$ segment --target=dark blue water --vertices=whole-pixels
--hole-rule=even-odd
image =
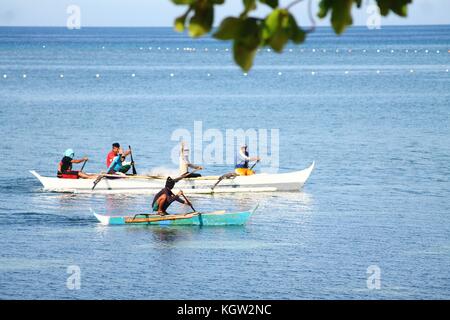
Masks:
[[[256,58],[253,70],[246,76],[232,63],[230,44],[207,39],[193,41],[168,29],[82,29],[77,31],[49,28],[0,28],[0,146],[3,155],[0,179],[0,298],[78,298],[97,299],[101,298],[296,299],[312,298],[335,299],[363,299],[450,298],[450,79],[450,26],[384,28],[378,31],[355,27],[339,38],[327,29],[319,29],[303,47],[289,47],[282,56],[262,49]],[[75,195],[44,192],[28,170],[52,176],[65,148],[73,148],[78,156],[89,155],[86,171],[104,170],[104,160],[112,142],[132,145],[139,172],[150,172],[154,167],[175,168],[170,159],[172,131],[180,128],[193,129],[194,121],[202,121],[204,129],[253,128],[280,129],[280,172],[303,169],[315,159],[316,169],[302,192],[288,193],[197,196],[192,199],[198,210],[242,210],[259,203],[260,207],[246,227],[101,227],[89,210],[114,214],[147,211],[151,195]],[[71,291],[66,285],[68,267],[75,264],[81,271],[81,289]],[[381,289],[367,288],[367,268],[375,264],[381,271]],[[208,174],[220,174],[230,169],[223,165],[206,165]]]

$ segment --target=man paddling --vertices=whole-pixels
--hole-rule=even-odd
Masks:
[[[247,145],[243,145],[240,149],[239,154],[240,163],[235,164],[235,173],[241,176],[246,176],[255,174],[253,170],[249,168],[249,162],[252,161],[260,161],[260,157],[249,157],[249,154]]]
[[[83,178],[84,179],[93,179],[97,177],[97,175],[83,173],[82,171],[76,171],[72,170],[72,164],[76,163],[80,163],[88,161],[87,157],[80,159],[74,159],[75,155],[73,149],[67,149],[65,152],[63,157],[58,166],[58,170],[57,175],[58,178],[73,179]]]
[[[108,153],[106,162],[107,166],[107,173],[112,174],[117,173],[121,173],[125,174],[131,167],[132,163],[125,163],[126,156],[130,154],[131,150],[124,151],[121,149],[120,144],[116,142],[112,144],[112,149],[110,153]]]
[[[191,173],[189,172],[189,168],[191,168],[197,170],[202,170],[203,168],[204,167],[193,164],[189,161],[189,150],[187,146],[186,146],[184,142],[181,142],[180,156],[179,161],[179,174],[185,178],[192,178],[199,177],[202,175],[198,173]]]
[[[130,169],[132,164],[130,163],[124,163],[125,159],[131,152],[130,150],[124,151],[121,149],[120,144],[116,142],[112,144],[112,150],[108,153],[106,161],[107,168],[108,168],[107,172],[110,173],[125,173]]]
[[[186,198],[185,201],[179,197],[184,195],[181,189],[176,195],[171,191],[175,185],[175,181],[169,176],[166,181],[165,187],[156,194],[153,200],[152,205],[152,209],[160,215],[162,216],[167,215],[166,209],[175,201],[179,202],[183,204],[190,205]]]

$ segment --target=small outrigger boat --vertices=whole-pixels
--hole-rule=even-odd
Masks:
[[[303,170],[285,173],[272,174],[266,173],[259,173],[249,176],[239,176],[223,179],[223,176],[206,176],[194,178],[184,178],[177,183],[174,192],[181,190],[188,194],[234,193],[251,192],[294,191],[300,190],[310,176],[315,164],[313,162],[309,167]],[[48,177],[42,176],[34,170],[30,171],[42,184],[45,191],[81,193],[153,193],[163,188],[167,177],[163,176],[116,176],[108,175],[97,184],[93,191],[94,179],[64,179],[56,177]]]
[[[186,214],[171,214],[163,216],[156,214],[139,214],[132,216],[110,216],[98,214],[93,212],[95,216],[102,225],[125,225],[129,224],[136,225],[182,225],[207,226],[244,225],[249,219],[257,207],[249,211],[237,212],[226,212],[225,210],[205,213],[198,212],[194,212]]]

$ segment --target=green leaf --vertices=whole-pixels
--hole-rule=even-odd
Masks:
[[[236,38],[239,34],[242,20],[238,18],[232,17],[226,17],[221,23],[218,29],[213,35],[216,38],[222,40],[231,40]]]
[[[184,15],[177,18],[176,19],[174,25],[174,29],[178,32],[183,32],[185,28],[185,24],[186,16],[185,17]]]
[[[244,8],[244,12],[247,13],[250,11],[255,10],[256,8],[256,0],[243,0]]]
[[[277,0],[260,0],[258,1],[269,6],[274,9],[278,7],[279,5],[279,1]]]
[[[253,62],[257,49],[257,48],[251,49],[253,48],[250,48],[244,43],[239,40],[236,40],[233,45],[233,54],[235,62],[245,71],[246,71],[250,70],[253,64]]]
[[[262,27],[260,23],[259,19],[253,18],[246,18],[241,20],[240,27],[237,34],[235,39],[239,40],[243,43],[248,47],[252,49],[256,49],[260,45],[262,40],[261,33],[261,29]]]
[[[195,3],[197,1],[195,0],[172,0],[173,3],[177,5],[190,5]]]
[[[353,21],[352,20],[351,11],[354,0],[321,0],[319,7],[319,11],[318,16],[323,19],[328,13],[331,9],[331,23],[333,28],[337,34],[341,34],[347,26],[351,25]]]
[[[252,66],[254,57],[257,51],[257,49],[261,44],[262,40],[261,31],[262,26],[259,19],[253,18],[243,18],[245,19],[240,19],[239,28],[236,29],[235,38],[233,45],[233,54],[235,62],[245,71],[248,71]]]
[[[281,52],[285,45],[289,40],[290,36],[289,13],[286,9],[276,9],[271,12],[264,21],[263,35],[264,43],[269,45],[277,52]]]
[[[201,7],[197,6],[194,14],[190,20],[189,25],[189,35],[192,37],[199,37],[207,33],[211,30],[213,22],[214,14],[214,10],[212,6]]]
[[[289,16],[290,34],[290,38],[294,43],[299,44],[304,42],[306,37],[306,32],[303,31],[298,25],[293,15],[290,14]]]
[[[413,2],[411,1],[413,0],[377,0],[377,3],[380,9],[380,13],[384,16],[388,15],[388,14],[390,10],[397,14],[398,15],[403,17],[407,16],[407,5]]]

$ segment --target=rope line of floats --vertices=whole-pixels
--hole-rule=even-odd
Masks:
[[[340,73],[347,75],[361,73],[362,70],[355,71],[347,70],[341,70]],[[383,71],[379,69],[373,71],[374,73],[379,74],[392,74],[392,71]],[[309,74],[313,76],[320,74],[320,71],[306,71],[301,73]],[[5,80],[12,78],[11,74],[6,73],[1,75],[1,78]],[[417,73],[417,69],[405,69],[404,73],[408,73],[412,74]],[[18,76],[23,79],[27,79],[29,76],[25,73]],[[98,73],[92,76],[96,79],[101,79],[102,75]],[[167,75],[168,77],[173,78],[178,74],[172,72]],[[280,71],[273,74],[281,77],[285,74]],[[132,78],[135,78],[139,75],[135,73],[132,73],[128,75]],[[56,76],[63,80],[65,78],[65,74],[60,74]],[[211,77],[213,74],[209,72],[204,74],[207,77]],[[447,68],[439,72],[449,73],[449,69]],[[244,72],[242,76],[246,77],[250,74]],[[440,71],[431,71],[435,73]],[[293,73],[291,71],[287,73]],[[394,73],[397,74],[399,73]]]
[[[227,52],[231,50],[228,48],[219,49],[219,48],[210,49],[208,48],[198,49],[194,47],[178,47],[174,48],[157,46],[159,47],[147,47],[149,48],[139,47],[139,50],[160,51],[174,51],[197,52],[203,51],[205,52],[214,51],[218,52],[223,51]],[[330,52],[338,53],[343,52],[351,53],[356,52],[369,53],[371,50],[363,49],[331,49],[304,49],[306,48],[296,49],[288,48],[285,52],[294,52],[306,53],[310,52],[314,53],[319,52],[325,53]],[[422,52],[426,54],[433,53],[440,54],[446,51],[444,50],[431,50],[427,49],[423,50],[411,49],[396,49],[398,50],[390,49],[374,49],[373,51],[377,53],[386,52],[394,53],[398,52],[409,53],[418,53]],[[259,52],[272,52],[273,50],[269,48],[265,49],[258,49]],[[307,72],[314,76],[318,74],[318,71],[311,70]],[[9,79],[9,74],[5,73],[0,77],[4,79]],[[346,75],[353,73],[349,70],[341,71]],[[405,72],[416,73],[416,69],[409,69]],[[101,74],[97,73],[93,76],[98,79],[101,79]],[[172,72],[167,75],[172,78],[176,76],[176,74]],[[379,74],[384,73],[378,68],[374,73]],[[25,73],[20,76],[24,79],[28,78],[28,75]],[[132,72],[129,76],[134,78],[138,75]],[[59,76],[60,79],[64,79],[65,75],[61,73]],[[283,72],[280,71],[276,73],[278,76],[282,76]],[[213,75],[209,72],[205,74],[208,78]],[[442,70],[446,73],[448,73],[450,69],[446,68]],[[246,77],[250,74],[244,72],[242,75]],[[42,45],[43,50],[47,48],[47,45]],[[106,49],[106,46],[101,46],[102,50]],[[450,54],[450,49],[446,52]]]

